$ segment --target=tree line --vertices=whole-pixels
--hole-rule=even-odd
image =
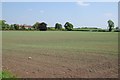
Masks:
[[[73,24],[69,22],[66,22],[64,25],[64,29],[62,25],[63,24],[57,23],[56,23],[54,27],[47,27],[47,23],[43,22],[39,23],[41,22],[36,22],[34,25],[30,26],[31,25],[27,25],[23,24],[25,25],[13,24],[7,24],[5,20],[0,20],[1,29],[0,27],[0,29],[3,30],[38,30],[42,31],[53,30],[57,30],[64,31],[62,30],[67,31],[83,31],[81,30],[86,31],[90,29],[91,28],[84,27],[86,28],[81,28],[77,29],[79,28],[74,28]],[[114,28],[115,26],[113,21],[112,20],[108,20],[108,31],[110,32],[114,29],[118,31],[120,31],[119,27]],[[102,32],[103,31],[104,32],[106,31],[102,30],[99,29],[98,32],[100,30]],[[98,28],[93,28],[97,30]]]
[[[29,25],[24,25],[26,24],[22,25],[16,24],[10,24],[12,25],[7,24],[5,20],[1,20],[0,23],[2,27],[2,30],[24,30],[27,28],[25,27],[29,27],[26,29],[31,30],[31,29],[36,30],[45,31],[51,27],[47,27],[47,24],[45,22],[41,22],[40,24],[40,22],[36,22],[35,24],[31,26]],[[65,30],[70,31],[73,29],[73,25],[69,22],[66,22],[64,26]],[[55,26],[55,30],[62,30],[63,29],[62,24],[58,23],[56,23]]]

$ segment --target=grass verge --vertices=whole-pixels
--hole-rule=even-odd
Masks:
[[[4,80],[9,79],[10,80],[10,78],[13,80],[15,80],[15,76],[11,73],[8,71],[4,71],[0,72],[0,80]]]

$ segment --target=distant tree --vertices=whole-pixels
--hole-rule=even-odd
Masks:
[[[10,26],[10,30],[14,30],[14,25],[12,23]]]
[[[1,20],[2,25],[5,25],[6,21],[5,20]]]
[[[33,30],[30,28],[28,28],[28,30]]]
[[[5,22],[7,21],[4,20],[0,20],[0,29],[5,30],[9,30],[10,29],[10,25]]]
[[[47,24],[44,22],[38,24],[38,29],[42,31],[46,31],[47,29]]]
[[[22,25],[21,28],[23,30],[25,30],[25,25]]]
[[[5,24],[5,29],[7,30],[11,29],[10,28],[9,24]]]
[[[38,28],[40,23],[38,22],[36,22],[33,26],[34,29],[36,30],[40,29]]]
[[[2,25],[2,20],[0,20],[0,25]]]
[[[5,30],[6,26],[6,21],[5,20],[1,20],[0,23],[1,27],[2,25],[2,30]]]
[[[71,24],[72,23],[66,22],[64,26],[67,31],[71,31],[73,29],[73,25]]]
[[[116,27],[116,29],[120,29],[119,27]]]
[[[14,24],[14,28],[15,30],[19,30],[19,25],[18,24]]]
[[[120,27],[116,27],[114,31],[115,32],[120,32]]]
[[[58,23],[55,24],[55,29],[60,30],[62,30],[62,25]]]
[[[111,32],[114,27],[114,22],[111,20],[109,20],[108,23],[109,31]]]

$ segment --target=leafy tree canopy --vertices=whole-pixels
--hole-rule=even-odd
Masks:
[[[73,25],[71,24],[72,23],[66,22],[64,26],[67,31],[71,31],[73,29]]]

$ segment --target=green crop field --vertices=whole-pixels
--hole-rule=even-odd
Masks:
[[[117,74],[118,66],[117,68],[118,52],[118,33],[116,32],[87,32],[61,31],[12,31],[3,31],[2,34],[3,46],[2,51],[3,49],[3,69],[9,71],[13,73],[18,77],[69,77],[117,77],[118,73]],[[33,58],[30,60],[27,58],[29,57]]]

